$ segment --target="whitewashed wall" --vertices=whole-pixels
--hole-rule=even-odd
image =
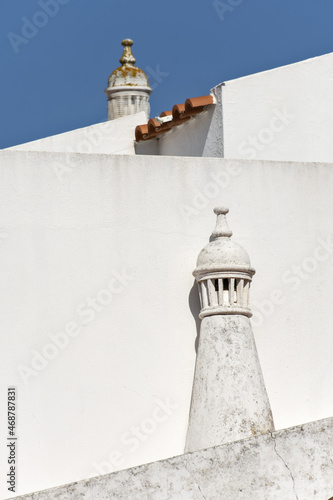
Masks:
[[[332,164],[283,163],[201,158],[121,156],[4,151],[0,153],[0,284],[1,322],[0,377],[2,399],[5,403],[7,386],[17,385],[18,395],[18,494],[39,490],[119,469],[153,461],[183,453],[195,360],[197,295],[192,274],[198,253],[207,242],[215,223],[213,206],[222,204],[230,207],[228,220],[236,241],[246,248],[257,271],[252,288],[253,328],[277,429],[333,415],[332,387],[333,383],[333,292],[332,288],[333,266],[333,175]],[[5,412],[1,412],[0,461],[6,463],[6,431]],[[2,481],[0,496],[10,497]],[[59,174],[60,165],[71,165],[71,169]]]
[[[287,66],[226,82],[222,89],[223,108],[224,152],[226,158],[266,159],[293,161],[314,161],[333,162],[332,120],[333,112],[333,53]]]
[[[135,154],[134,146],[135,136],[135,127],[140,124],[146,122],[146,115],[143,111],[136,114],[127,116],[114,120],[104,122],[37,140],[8,148],[8,150],[33,151],[63,152],[74,153],[84,153],[88,154],[92,153],[111,154]]]

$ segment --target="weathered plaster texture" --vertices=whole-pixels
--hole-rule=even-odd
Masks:
[[[244,440],[150,464],[41,492],[19,497],[23,500],[48,500],[52,499],[67,500],[79,499],[92,500],[219,500],[307,500],[315,499],[328,500],[333,494],[333,476],[332,472],[333,454],[333,418],[297,427]]]
[[[273,420],[262,374],[249,318],[242,315],[215,315],[206,317],[202,320],[200,333],[200,337],[192,397],[189,426],[186,445],[186,451],[194,451],[241,439],[274,430]]]
[[[207,136],[205,147],[205,153],[201,156],[212,157],[224,157],[224,131],[223,108],[223,104],[222,93],[224,84],[222,83],[216,87],[211,90],[211,93],[214,97],[216,104],[212,118],[208,135]]]

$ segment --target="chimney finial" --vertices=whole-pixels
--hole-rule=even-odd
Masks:
[[[231,237],[233,233],[232,232],[228,226],[227,220],[226,219],[226,215],[229,211],[229,209],[225,207],[216,207],[215,209],[214,207],[214,212],[217,216],[216,226],[212,234],[212,237],[216,238],[225,237]]]
[[[122,65],[129,64],[134,65],[136,61],[135,57],[133,56],[131,46],[133,45],[133,41],[130,39],[124,39],[121,43],[124,47],[123,55],[122,56],[119,60],[119,61]]]

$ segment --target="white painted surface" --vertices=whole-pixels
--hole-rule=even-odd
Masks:
[[[236,499],[265,500],[309,500],[315,498],[327,500],[331,497],[333,490],[332,462],[333,458],[332,449],[333,423],[331,418],[299,427],[240,441],[128,470],[51,490],[22,497],[22,500],[50,500],[56,498],[63,500],[75,500],[79,498],[86,500],[145,500],[228,500]]]
[[[268,159],[275,160],[319,162],[333,162],[332,120],[333,112],[333,53],[329,54],[257,74],[226,82],[222,88],[223,104],[224,152],[226,158]]]
[[[203,318],[201,325],[192,396],[189,424],[185,447],[186,453],[199,450],[273,431],[274,427],[272,415],[262,374],[249,318],[242,315],[222,315],[217,314]]]
[[[7,150],[34,151],[62,152],[75,153],[122,154],[135,154],[134,146],[135,134],[135,127],[143,122],[147,119],[145,111],[132,115],[117,119],[111,122],[109,121],[78,129],[68,132],[26,143],[9,148]],[[71,166],[66,164],[69,168]]]
[[[333,205],[333,164],[282,163],[215,159],[96,155],[3,151],[0,155],[0,256],[1,348],[0,352],[1,392],[5,400],[7,386],[16,385],[18,390],[19,494],[55,486],[113,470],[153,461],[182,453],[184,448],[195,361],[195,328],[199,311],[198,296],[192,274],[198,254],[213,228],[212,209],[218,204],[230,206],[229,222],[238,241],[248,252],[256,272],[252,286],[252,325],[276,427],[281,428],[333,415],[332,385],[333,317],[332,312],[333,240],[332,227]],[[43,350],[52,355],[52,336],[66,329],[67,333],[57,338],[69,341],[36,375],[29,377],[26,386],[17,370],[19,365],[29,366]],[[0,439],[0,463],[6,463],[5,431]],[[68,162],[72,167],[58,180],[57,167]],[[77,332],[72,323],[87,322],[76,337],[69,337]],[[5,414],[1,412],[0,428],[6,429]],[[1,497],[10,496],[1,482]],[[124,271],[130,277],[120,280],[116,275]],[[94,297],[99,297],[95,307],[87,303]]]

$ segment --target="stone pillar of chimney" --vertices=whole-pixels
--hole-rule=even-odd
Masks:
[[[104,90],[108,98],[108,120],[116,119],[127,115],[131,115],[139,112],[144,111],[148,121],[150,114],[150,107],[149,100],[152,89],[150,88],[147,76],[144,71],[134,65],[136,61],[132,53],[133,40],[126,39],[121,42],[124,48],[123,54],[119,61],[122,65],[113,71],[108,80],[108,87]]]
[[[251,313],[249,302],[249,289],[255,271],[251,266],[248,254],[241,246],[230,239],[232,233],[227,224],[226,217],[229,209],[221,207],[214,210],[217,215],[217,225],[212,235],[214,239],[200,252],[194,274],[198,284],[201,304],[200,318],[202,318],[187,437],[185,451],[190,452],[246,438],[275,430],[270,406],[262,374],[250,321]]]

